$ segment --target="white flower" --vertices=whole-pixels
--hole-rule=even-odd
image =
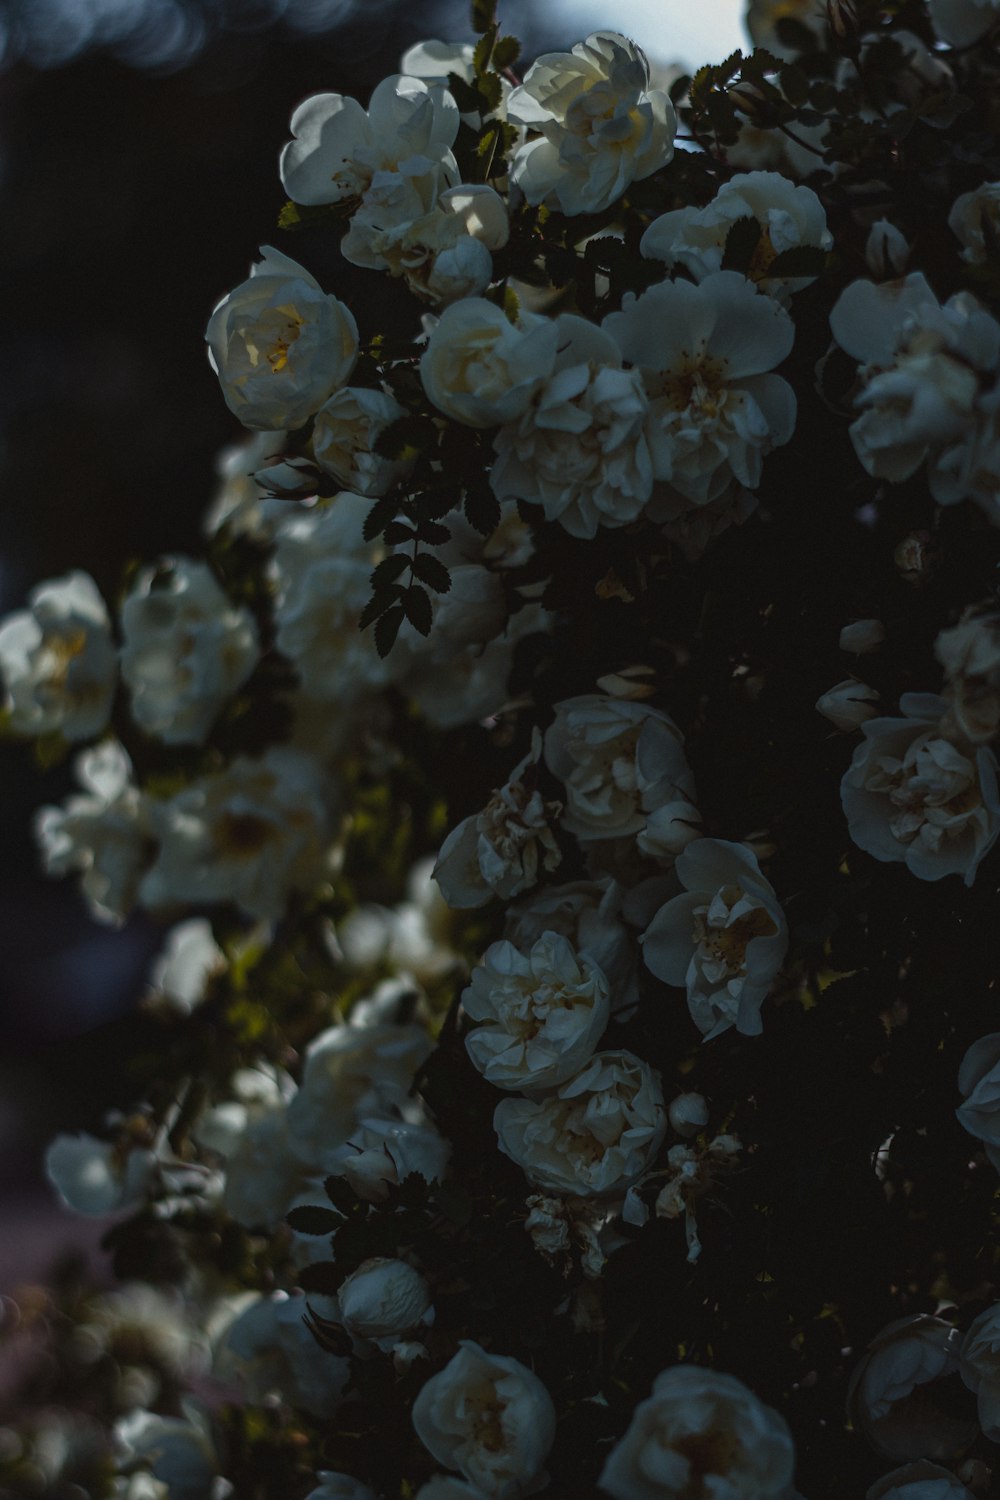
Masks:
[[[211,922],[203,918],[193,918],[171,927],[161,951],[150,972],[150,984],[155,997],[165,999],[177,1013],[189,1014],[200,1004],[210,979],[225,971],[227,964],[225,955],[213,938]]]
[[[963,1057],[958,1076],[958,1087],[965,1101],[956,1111],[957,1119],[970,1134],[983,1141],[986,1154],[994,1167],[1000,1172],[1000,1032],[986,1035],[970,1046]]]
[[[873,1339],[850,1379],[847,1398],[848,1414],[880,1452],[895,1460],[948,1457],[955,1449],[970,1441],[976,1430],[976,1422],[967,1421],[938,1405],[933,1391],[918,1389],[958,1371],[959,1334],[942,1319],[919,1313],[890,1323]]]
[[[666,1116],[658,1077],[646,1063],[627,1051],[597,1052],[576,1076],[544,1100],[503,1099],[493,1115],[500,1149],[523,1169],[532,1182],[552,1193],[576,1196],[602,1196],[623,1192],[647,1170],[664,1139]]]
[[[794,341],[794,326],[787,312],[773,299],[759,296],[750,282],[734,271],[717,271],[696,285],[682,280],[655,285],[638,297],[626,292],[621,311],[608,314],[603,324],[617,341],[627,362],[641,370],[650,400],[647,431],[655,479],[669,484],[692,505],[705,505],[718,499],[735,479],[752,491],[759,486],[763,459],[773,448],[788,443],[795,426],[796,400],[790,384],[770,371],[788,355]]]
[[[29,608],[6,616],[0,623],[0,677],[6,690],[7,724],[15,734],[30,736],[58,733],[72,741],[94,737],[104,729],[109,717],[117,672],[106,607],[91,577],[82,571],[76,571],[38,585],[29,595]]]
[[[461,1340],[459,1351],[443,1369],[424,1384],[413,1405],[412,1418],[418,1438],[440,1464],[459,1472],[491,1500],[514,1500],[543,1488],[548,1479],[543,1466],[555,1438],[555,1410],[550,1396],[539,1378],[516,1359],[489,1353],[470,1340]]]
[[[743,1034],[754,1035],[762,1030],[760,1008],[783,962],[788,944],[787,924],[773,888],[762,873],[755,854],[745,845],[714,839],[700,839],[690,843],[677,860],[675,871],[685,890],[659,909],[642,939],[644,960],[654,974],[667,983],[686,987],[689,1011],[707,1041],[734,1026]]]
[[[430,1307],[430,1291],[424,1278],[416,1269],[402,1260],[377,1257],[364,1261],[338,1288],[337,1298],[345,1327],[355,1336],[376,1340],[397,1340],[423,1320]]]
[[[947,683],[943,693],[961,733],[974,744],[994,739],[1000,729],[1000,614],[987,604],[968,608],[957,625],[940,633],[935,643],[935,653],[945,670]]]
[[[545,1259],[559,1267],[565,1277],[572,1273],[573,1265],[572,1248],[578,1250],[581,1271],[589,1279],[598,1279],[606,1260],[600,1241],[601,1234],[611,1215],[607,1208],[584,1199],[554,1198],[539,1194],[530,1194],[524,1204],[529,1210],[524,1225],[538,1251]]]
[[[492,252],[504,247],[509,237],[509,219],[504,201],[495,190],[484,184],[457,184],[446,188],[438,175],[410,179],[397,173],[378,173],[353,219],[341,247],[346,258],[355,264],[404,277],[411,290],[420,298],[440,305],[482,293],[493,278]]]
[[[58,1135],[48,1148],[45,1157],[45,1173],[64,1203],[75,1212],[87,1216],[102,1216],[139,1207],[143,1202],[155,1169],[156,1155],[147,1149],[122,1147],[82,1133],[74,1136]]]
[[[561,314],[556,321],[559,346],[553,374],[520,418],[501,427],[493,442],[498,456],[490,474],[490,483],[499,500],[511,497],[541,505],[547,520],[557,521],[573,536],[593,539],[599,526],[620,527],[637,518],[652,492],[652,466],[644,428],[649,404],[639,372],[621,369],[622,355],[613,337],[574,314]]]
[[[276,588],[275,619],[277,648],[293,662],[307,695],[328,701],[338,709],[387,684],[391,668],[379,658],[371,631],[359,631],[358,620],[371,592],[370,576],[378,557],[372,545],[364,540],[363,527],[370,505],[359,495],[342,493],[325,506],[291,512],[278,529],[272,572]]]
[[[875,717],[879,711],[872,705],[880,699],[877,691],[852,677],[837,684],[818,699],[816,705],[817,710],[832,722],[837,729],[847,732],[857,729],[865,722]]]
[[[960,1372],[965,1383],[977,1395],[979,1423],[986,1437],[995,1442],[1000,1442],[1000,1304],[994,1304],[975,1319],[964,1335],[959,1351]]]
[[[170,1492],[166,1486],[148,1473],[140,1472],[127,1477],[119,1477],[114,1480],[113,1500],[170,1500]]]
[[[283,149],[280,161],[281,181],[290,198],[298,204],[313,205],[341,202],[364,195],[378,172],[393,172],[405,177],[421,177],[437,167],[455,170],[451,148],[459,127],[459,112],[449,92],[412,76],[393,75],[383,80],[372,93],[367,112],[353,97],[327,93],[310,96],[295,111],[290,122],[293,139]]]
[[[436,1475],[424,1484],[416,1494],[415,1500],[483,1500],[483,1491],[463,1480],[450,1475]]]
[[[374,450],[374,444],[385,428],[404,415],[403,409],[391,394],[380,390],[361,387],[345,387],[333,395],[320,409],[316,416],[311,439],[314,455],[320,467],[346,489],[354,493],[371,497],[382,495],[405,474],[408,465],[405,461],[382,458]]]
[[[865,253],[866,262],[871,275],[878,280],[888,280],[904,275],[911,252],[911,247],[899,229],[887,219],[881,218],[872,225],[866,244]]]
[[[569,939],[578,952],[591,958],[607,977],[611,991],[613,1012],[621,1010],[637,1001],[635,944],[620,915],[623,889],[608,875],[597,881],[582,881],[539,888],[528,901],[517,904],[508,910],[504,936],[517,947],[527,949],[546,931],[558,932]]]
[[[609,1014],[609,987],[606,977],[589,958],[576,953],[564,937],[546,931],[525,954],[505,940],[492,944],[472,973],[471,981],[461,998],[466,1015],[480,1024],[466,1035],[466,1048],[473,1062],[486,1079],[499,1088],[531,1090],[551,1088],[577,1073],[594,1051],[606,1027]]]
[[[250,278],[227,295],[215,308],[206,330],[211,362],[218,375],[226,403],[245,427],[286,430],[300,427],[351,374],[358,352],[358,329],[350,310],[334,296],[325,294],[316,279],[301,265],[271,247],[262,247],[262,260],[253,265]]]
[[[861,726],[864,742],[859,746],[841,783],[841,797],[852,839],[863,849],[880,861],[902,861],[919,878],[932,881],[957,872],[971,886],[980,863],[1000,833],[1000,801],[997,790],[997,761],[991,750],[974,746],[948,731],[942,721],[948,708],[943,699],[929,694],[908,693],[899,702],[905,718],[876,718]]]
[[[322,1483],[309,1493],[304,1500],[377,1500],[375,1493],[370,1487],[355,1477],[339,1472],[320,1470],[316,1476]]]
[[[649,1397],[637,1406],[628,1429],[606,1461],[599,1481],[601,1489],[619,1500],[694,1500],[700,1495],[766,1500],[783,1500],[792,1482],[795,1458],[791,1435],[783,1418],[733,1376],[691,1365],[679,1365],[658,1374]]]
[[[454,73],[470,84],[474,81],[474,46],[470,43],[449,43],[433,39],[414,44],[404,53],[400,61],[400,73],[430,82],[446,82],[449,74]]]
[[[867,1492],[865,1500],[972,1500],[971,1493],[953,1473],[931,1462],[923,1460],[907,1465],[881,1477]]]
[[[521,417],[535,394],[553,372],[558,339],[557,324],[540,319],[515,328],[500,307],[484,299],[473,297],[455,302],[444,311],[432,331],[420,363],[421,378],[429,401],[447,416],[472,427],[487,428]]]
[[[336,1321],[336,1306],[325,1298],[289,1297],[287,1293],[278,1292],[270,1296],[250,1294],[217,1341],[213,1371],[217,1379],[236,1386],[244,1403],[259,1405],[271,1394],[318,1417],[328,1417],[338,1404],[349,1374],[348,1359],[331,1354],[318,1343],[303,1318],[310,1308],[328,1321]]]
[[[218,1463],[206,1416],[194,1406],[185,1405],[185,1418],[167,1417],[141,1409],[131,1411],[115,1425],[114,1436],[123,1462],[129,1464],[140,1461],[148,1464],[154,1479],[165,1485],[171,1500],[203,1500],[212,1493],[213,1482],[218,1472]]]
[[[268,540],[274,520],[287,509],[282,503],[267,497],[256,477],[263,466],[271,463],[285,451],[288,438],[283,431],[263,430],[246,436],[243,441],[229,445],[218,453],[215,465],[218,485],[202,520],[202,531],[209,537],[216,535],[225,524],[235,536],[246,534]]]
[[[317,763],[303,753],[282,747],[273,747],[260,757],[237,756],[225,770],[200,777],[167,801],[152,804],[150,815],[159,846],[156,858],[140,884],[141,903],[152,909],[182,904],[231,901],[249,916],[269,920],[280,918],[291,890],[308,891],[324,872],[329,838],[328,790]]]
[[[140,571],[121,608],[122,637],[121,673],[130,693],[132,718],[145,732],[170,744],[203,744],[224,703],[236,693],[255,667],[260,655],[257,627],[250,611],[229,601],[207,564],[177,556]]]
[[[652,813],[679,798],[689,804],[694,798],[693,778],[683,753],[680,731],[666,714],[640,702],[592,694],[564,700],[555,706],[555,718],[545,735],[545,758],[551,770],[564,784],[567,798],[561,826],[583,842],[635,836],[647,828]]]
[[[679,1095],[669,1104],[668,1117],[671,1128],[678,1134],[684,1137],[696,1136],[708,1123],[708,1107],[704,1098],[700,1093],[688,1092]]]
[[[388,1198],[389,1188],[402,1182],[414,1172],[430,1184],[443,1180],[450,1155],[450,1145],[432,1125],[366,1117],[348,1138],[325,1158],[333,1175],[343,1175],[359,1196],[370,1202],[383,1202]]]
[[[1000,10],[1000,0],[929,0],[931,22],[938,37],[953,47],[966,47],[980,40],[997,23]]]
[[[639,245],[643,256],[662,261],[669,267],[682,266],[698,281],[721,269],[728,231],[738,220],[755,217],[762,232],[746,274],[759,289],[786,302],[793,293],[814,282],[815,276],[772,275],[771,266],[777,256],[800,245],[828,250],[833,242],[821,201],[809,187],[795,185],[779,172],[760,171],[737,174],[721,185],[712,201],[702,209],[690,206],[662,214],[649,225]]]
[[[748,31],[755,46],[766,48],[780,57],[794,55],[782,44],[777,31],[777,23],[784,19],[793,20],[811,32],[818,43],[823,33],[823,14],[816,0],[750,0],[746,21]]]
[[[886,634],[884,624],[878,619],[860,619],[845,626],[841,629],[838,640],[839,648],[843,651],[859,655],[877,651],[884,640]]]
[[[236,1135],[225,1155],[225,1182],[222,1202],[226,1213],[238,1223],[252,1229],[276,1228],[300,1190],[303,1168],[290,1143],[284,1104],[254,1107],[242,1112]]]
[[[829,315],[835,340],[860,364],[861,389],[854,402],[862,413],[850,427],[851,438],[860,462],[871,475],[898,483],[910,477],[926,460],[932,494],[939,503],[949,504],[968,496],[991,508],[996,497],[988,460],[995,437],[995,405],[989,392],[1000,361],[1000,324],[967,293],[958,293],[941,306],[921,273],[914,273],[895,283],[851,282]]]
[[[131,779],[132,766],[122,746],[112,739],[81,753],[74,762],[74,772],[85,793],[69,797],[62,807],[41,807],[35,818],[35,831],[47,875],[62,875],[74,870],[82,871],[81,888],[92,916],[103,922],[121,922],[135,905],[141,873],[147,860],[148,803]]]
[[[953,204],[948,217],[948,225],[963,246],[962,260],[971,264],[983,264],[988,258],[990,245],[995,245],[1000,237],[1000,182],[984,183],[973,191],[960,195]]]
[[[530,751],[513,770],[507,783],[494,793],[484,810],[461,821],[446,838],[432,873],[447,903],[454,908],[479,907],[496,895],[507,901],[536,885],[540,865],[549,872],[557,868],[562,856],[550,827],[561,811],[560,803],[545,802],[537,788],[537,768],[542,746],[540,731],[534,727]]]
[[[512,91],[507,106],[508,119],[540,132],[539,137],[516,149],[510,175],[530,204],[546,204],[569,215],[600,212],[623,195],[632,182],[647,177],[671,161],[677,117],[665,91],[649,88],[649,69],[644,53],[632,42],[614,31],[595,32],[568,53],[544,53],[531,65],[521,85]]]
[[[404,1108],[415,1073],[433,1048],[429,1037],[420,1024],[389,1024],[363,1026],[339,1024],[318,1034],[307,1047],[301,1087],[289,1107],[288,1118],[293,1147],[305,1163],[313,1167],[325,1166],[332,1152],[343,1145],[362,1116],[386,1114]]]

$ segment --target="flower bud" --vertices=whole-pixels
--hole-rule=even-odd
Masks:
[[[708,1107],[702,1094],[691,1092],[678,1095],[670,1105],[668,1111],[669,1123],[675,1132],[684,1137],[692,1137],[706,1126],[708,1119]]]
[[[878,220],[872,225],[866,245],[865,255],[868,267],[873,277],[879,280],[889,280],[903,275],[909,260],[911,247],[899,229],[885,218]]]
[[[897,546],[894,553],[894,563],[904,581],[915,586],[921,586],[926,581],[931,571],[932,559],[929,534],[925,532],[914,532],[907,535]]]
[[[342,1317],[347,1330],[357,1336],[375,1339],[394,1338],[412,1328],[422,1319],[430,1304],[430,1294],[426,1282],[420,1273],[403,1261],[385,1258],[374,1258],[366,1261],[341,1284],[338,1294]]]
[[[877,711],[872,705],[880,698],[876,690],[854,679],[846,679],[826,692],[817,700],[816,707],[840,731],[849,732],[859,728],[861,724],[876,716]]]

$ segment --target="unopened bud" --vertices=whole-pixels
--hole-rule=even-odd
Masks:
[[[847,679],[834,687],[820,697],[816,704],[816,709],[840,730],[846,733],[855,730],[863,723],[876,716],[877,711],[873,704],[880,697],[876,690],[853,679]]]
[[[910,245],[899,229],[888,220],[882,217],[872,225],[867,242],[865,253],[868,267],[873,277],[881,281],[894,279],[904,274],[910,255]]]
[[[839,638],[839,646],[841,650],[859,655],[873,652],[881,645],[885,638],[885,629],[883,623],[876,619],[861,619],[842,628]]]
[[[708,1124],[708,1108],[704,1097],[697,1093],[691,1092],[678,1095],[669,1106],[668,1115],[670,1125],[676,1133],[686,1138],[694,1136]]]

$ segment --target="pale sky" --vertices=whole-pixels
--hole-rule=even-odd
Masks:
[[[721,61],[738,47],[747,50],[748,44],[742,25],[747,0],[540,0],[570,17],[581,38],[594,29],[613,29],[632,37],[652,59],[666,63],[677,62],[690,71],[705,63]]]

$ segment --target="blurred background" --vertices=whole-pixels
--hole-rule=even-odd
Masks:
[[[262,242],[299,252],[274,226],[284,197],[275,167],[294,105],[316,90],[353,93],[363,101],[415,40],[468,40],[466,0],[0,0],[0,266],[6,334],[0,347],[0,615],[23,605],[34,583],[82,567],[112,601],[128,560],[198,548],[199,519],[214,488],[216,454],[239,435],[204,356],[203,331],[214,302],[244,277]],[[126,1062],[136,1023],[131,1013],[160,938],[156,926],[139,916],[118,932],[90,922],[72,884],[41,879],[31,829],[33,809],[65,797],[73,785],[68,765],[42,773],[25,747],[0,742],[0,1293],[41,1273],[60,1241],[84,1228],[52,1205],[40,1174],[43,1149],[55,1130],[96,1128],[106,1108],[129,1104]],[[501,0],[500,19],[524,44],[523,66],[540,51],[565,49],[595,28],[611,26],[636,38],[654,61],[691,69],[743,45],[740,0]],[[364,318],[364,301],[385,292],[382,277],[339,263],[333,289]]]

